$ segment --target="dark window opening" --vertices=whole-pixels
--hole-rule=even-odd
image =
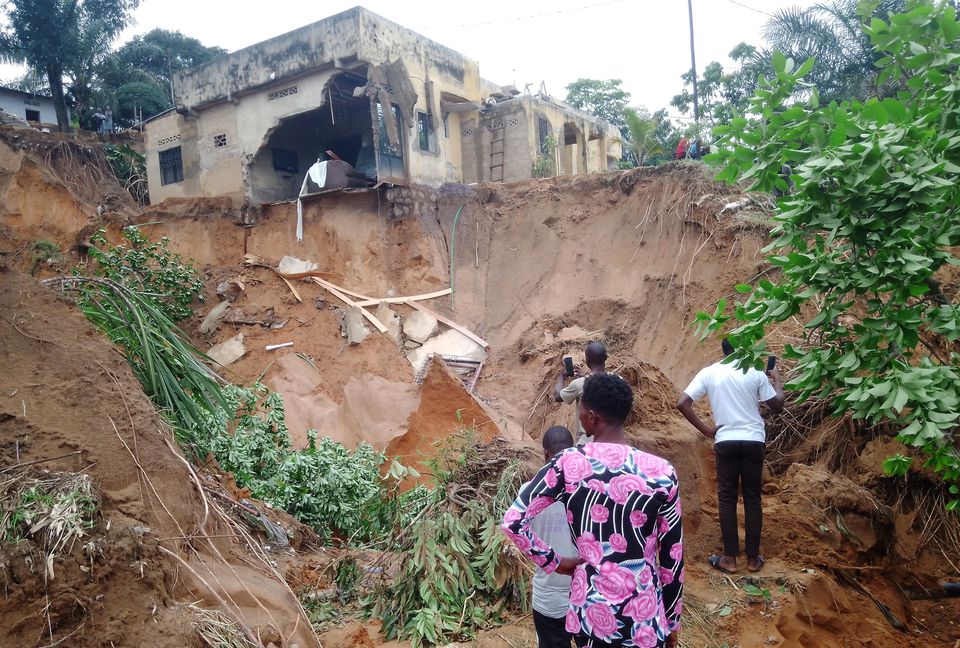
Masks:
[[[564,145],[573,145],[578,143],[578,132],[575,126],[570,123],[565,123],[563,132],[564,138]]]
[[[417,111],[417,128],[419,147],[421,151],[433,153],[438,153],[438,147],[436,133],[432,123],[432,115],[429,113]]]
[[[161,184],[166,185],[181,182],[184,178],[182,159],[181,147],[177,147],[159,152],[159,162],[161,174]]]
[[[444,133],[444,138],[449,138],[449,113],[444,113],[442,121],[443,125]]]
[[[275,148],[272,150],[273,156],[273,168],[277,171],[296,174],[299,170],[297,152]]]
[[[40,111],[36,110],[26,109],[26,120],[33,122],[40,122]]]
[[[227,137],[225,133],[221,134],[214,135],[214,147],[216,148],[225,147],[227,143]]]
[[[548,120],[542,117],[538,117],[538,140],[541,153],[546,153],[548,140],[550,136],[550,125]]]

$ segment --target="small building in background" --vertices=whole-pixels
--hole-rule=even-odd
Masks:
[[[10,88],[0,86],[0,110],[35,124],[56,127],[58,122],[52,97],[45,95],[25,92]]]
[[[337,177],[359,187],[386,184],[437,187],[441,184],[523,180],[538,175],[589,173],[614,169],[621,153],[617,128],[547,96],[527,94],[481,79],[477,62],[363,8],[358,7],[173,75],[176,107],[145,122],[148,182],[153,203],[169,197],[222,196],[257,204],[294,200],[307,185],[304,176],[317,161],[336,160],[349,164],[349,171],[338,170]]]

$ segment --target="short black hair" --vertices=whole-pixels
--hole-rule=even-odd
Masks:
[[[545,451],[552,456],[568,448],[573,447],[574,441],[572,434],[569,429],[563,426],[552,426],[545,431],[542,438],[542,445]]]
[[[728,339],[724,338],[721,343],[721,347],[724,354],[726,356],[734,353],[734,348],[732,344]]]
[[[620,424],[625,422],[632,409],[633,403],[633,392],[629,385],[621,377],[611,374],[591,374],[584,382],[582,401],[582,406],[593,411],[610,422]]]
[[[596,341],[592,341],[585,347],[585,354],[588,364],[602,364],[606,362],[607,358],[607,349],[603,343]]]

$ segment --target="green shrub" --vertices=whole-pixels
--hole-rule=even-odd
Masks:
[[[184,262],[181,256],[169,250],[169,238],[165,237],[155,242],[144,236],[136,226],[129,226],[123,229],[122,234],[127,243],[102,249],[95,247],[108,245],[102,229],[91,238],[94,245],[89,252],[90,258],[94,261],[96,274],[110,279],[136,292],[159,309],[173,322],[179,322],[193,315],[191,304],[196,300],[203,301],[203,283],[198,272],[191,262]]]
[[[365,540],[380,534],[383,518],[373,513],[384,504],[386,481],[379,476],[384,455],[363,442],[353,452],[329,438],[319,438],[314,430],[307,431],[309,442],[307,449],[293,450],[286,425],[282,397],[259,384],[250,389],[229,386],[224,389],[229,411],[234,413],[230,420],[222,413],[189,433],[199,455],[210,454],[225,471],[232,472],[238,485],[249,488],[254,497],[283,510],[312,527],[326,540],[333,538]]]

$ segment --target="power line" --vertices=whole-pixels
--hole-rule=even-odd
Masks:
[[[773,17],[773,14],[768,12],[745,4],[736,0],[726,0],[730,3],[752,11],[765,15],[769,17]]]
[[[565,14],[621,3],[627,0],[606,0],[596,3],[563,9],[516,17],[497,19],[488,21],[447,26],[449,28],[460,28],[482,26],[515,22],[550,16]]]

